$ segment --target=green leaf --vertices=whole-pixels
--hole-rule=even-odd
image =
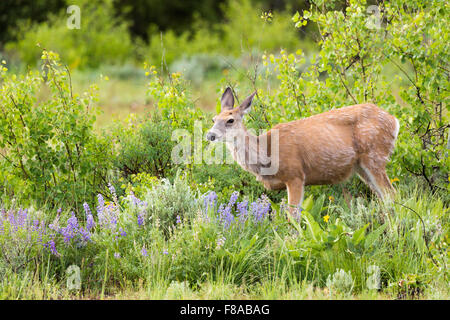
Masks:
[[[313,197],[311,194],[307,199],[303,201],[302,208],[304,210],[310,212],[314,204]]]
[[[384,224],[368,235],[366,237],[364,245],[365,249],[369,249],[372,244],[377,240],[387,227],[387,224]]]
[[[370,224],[371,223],[367,223],[367,224],[353,233],[352,240],[353,244],[357,245],[364,239],[365,231],[368,227]]]

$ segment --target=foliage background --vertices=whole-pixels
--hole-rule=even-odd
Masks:
[[[148,297],[306,297],[333,298],[363,297],[416,298],[448,297],[448,246],[449,160],[448,155],[449,3],[440,1],[250,1],[143,1],[81,0],[73,2],[81,7],[81,30],[71,30],[66,27],[68,1],[3,1],[0,6],[0,174],[0,296],[5,297],[72,297],[74,293],[67,289],[65,271],[70,264],[79,265],[85,282],[81,297],[136,294]],[[286,219],[285,191],[270,192],[237,165],[195,163],[174,164],[170,154],[177,141],[171,139],[174,129],[202,138],[211,125],[211,119],[220,107],[218,99],[226,86],[232,87],[238,101],[257,89],[257,97],[245,121],[247,127],[264,131],[274,125],[355,103],[373,102],[400,119],[400,134],[387,171],[398,193],[392,204],[379,203],[357,178],[338,186],[309,186],[300,221]],[[367,289],[366,280],[374,265],[379,268],[381,290]],[[367,9],[374,3],[380,11],[380,20]]]

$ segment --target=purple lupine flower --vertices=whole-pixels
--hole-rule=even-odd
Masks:
[[[108,183],[108,187],[111,193],[111,194],[115,195],[116,193],[116,191],[114,187],[111,183]]]
[[[55,244],[54,240],[50,240],[44,244],[44,247],[50,250],[51,253],[56,256],[59,256],[59,254],[56,248],[56,244]]]
[[[143,217],[141,214],[138,214],[137,217],[137,222],[139,226],[143,226],[144,222]]]
[[[145,246],[143,246],[141,252],[142,256],[146,257],[147,256],[148,256],[147,250],[146,250]]]
[[[230,199],[228,205],[228,206],[232,207],[236,202],[239,195],[239,192],[235,191],[235,193],[234,191],[230,197]]]
[[[39,228],[39,221],[38,219],[34,219],[32,223],[32,226],[31,227],[33,231],[37,231]]]
[[[168,255],[169,253],[167,249],[164,249],[163,252],[164,255]]]
[[[116,204],[118,203],[118,199],[116,191],[114,187],[111,183],[108,183],[108,187],[112,195],[113,200]]]
[[[300,206],[299,204],[294,212],[294,217],[298,223],[299,221],[300,223],[301,218],[302,210],[301,204]]]
[[[219,213],[219,219],[221,219],[223,215],[223,213],[225,209],[225,206],[222,202],[217,210],[218,215]]]
[[[83,206],[85,213],[86,217],[92,214],[89,206],[88,203],[84,202],[83,205]]]
[[[17,213],[16,226],[19,227],[24,227],[25,224],[27,219],[27,209],[23,210],[24,209],[19,209],[19,211]]]
[[[100,194],[99,193],[97,197],[98,201],[97,212],[99,224],[103,226],[106,223],[105,218],[105,204],[103,196]]]
[[[210,208],[214,210],[217,204],[217,200],[218,198],[217,194],[213,191],[209,191],[204,197],[204,215],[203,217],[204,221],[209,221],[208,212],[208,211]]]
[[[38,230],[38,241],[42,246],[43,244],[43,237],[46,233],[44,221],[41,221],[39,225],[36,230],[37,232]]]
[[[179,215],[177,215],[176,218],[176,223],[179,224],[181,223],[181,219]]]
[[[91,236],[90,232],[82,227],[80,227],[78,231],[78,232],[81,236],[83,242],[87,242],[91,240]]]
[[[102,194],[98,194],[97,197],[98,203],[101,208],[103,208],[105,203]]]
[[[233,212],[233,208],[237,201],[239,194],[239,192],[234,191],[236,192],[233,192],[228,203],[224,208],[223,204],[219,207],[218,211],[220,220],[223,224],[224,228],[229,228],[231,224],[235,221],[235,218],[232,212]],[[243,210],[242,205],[238,206],[238,211],[240,208],[241,212]]]
[[[129,197],[134,206],[138,207],[139,208],[146,208],[148,205],[149,204],[145,201],[143,201],[136,197],[132,191],[131,191],[129,195]]]
[[[206,214],[209,208],[214,208],[216,204],[218,196],[217,195],[214,191],[209,191],[204,197],[204,204]]]
[[[58,221],[55,219],[53,223],[49,224],[49,226],[48,226],[50,230],[57,231],[58,231]]]
[[[76,230],[78,227],[78,221],[74,213],[75,212],[71,212],[71,216],[67,221],[68,227],[70,224],[70,227],[74,230]]]
[[[100,194],[98,194],[97,198],[98,202],[97,211],[98,213],[103,212],[105,204],[103,196]]]
[[[116,252],[115,254],[114,252],[114,257],[117,259],[121,258],[121,257],[120,253]]]
[[[95,225],[94,219],[92,214],[90,214],[87,216],[86,225],[87,231],[89,231],[93,229]]]
[[[70,242],[76,235],[78,231],[78,221],[74,213],[72,211],[71,216],[67,221],[67,226],[59,229],[60,234],[62,234],[64,238],[64,241],[66,244]]]
[[[242,224],[243,223],[247,220],[248,210],[248,201],[246,200],[243,201],[238,203],[237,205],[237,209],[239,220]]]
[[[114,230],[116,229],[118,220],[116,215],[116,211],[114,206],[111,202],[108,206],[105,206],[105,202],[103,197],[100,193],[98,196],[98,207],[97,205],[98,219],[99,225],[104,228],[106,228]]]
[[[9,224],[12,228],[10,228],[11,232],[16,232],[19,228],[27,231],[27,239],[21,239],[33,245],[38,245],[50,251],[54,256],[59,256],[54,238],[54,234],[49,234],[50,238],[47,242],[42,241],[45,235],[46,237],[46,224],[38,219],[33,219],[28,214],[28,209],[20,209],[16,211],[12,210],[7,212],[3,211],[0,214],[0,221],[1,229],[4,231],[5,222]],[[71,230],[78,228],[78,222],[71,217],[68,221],[68,226],[60,232],[64,233],[65,232],[68,237],[72,237]],[[57,232],[58,228],[54,226],[54,230]],[[36,238],[32,237],[33,232],[36,236]],[[57,223],[57,219],[55,219],[55,224]]]
[[[12,210],[9,211],[7,215],[7,220],[9,223],[9,225],[13,227],[14,232],[18,230],[19,226],[19,217],[21,208],[19,211],[16,213]]]
[[[263,221],[268,215],[271,207],[269,199],[264,195],[256,202],[252,203],[251,211],[254,218],[254,222],[258,223]]]
[[[128,234],[123,230],[123,228],[120,227],[119,230],[119,235],[124,237]]]
[[[227,205],[225,208],[223,204],[219,207],[219,208],[218,212],[220,221],[223,225],[226,230],[231,224],[234,220],[234,217],[231,211],[233,211],[232,210],[231,206]]]
[[[83,205],[86,217],[86,225],[87,231],[89,231],[93,228],[95,224],[92,213],[88,204],[85,202]]]

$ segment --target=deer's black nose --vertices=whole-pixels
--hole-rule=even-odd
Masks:
[[[208,131],[207,136],[206,138],[211,141],[214,141],[216,138],[215,134],[210,132],[209,133]]]

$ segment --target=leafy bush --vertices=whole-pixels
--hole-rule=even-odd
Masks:
[[[221,43],[223,51],[238,55],[244,50],[248,51],[257,50],[261,52],[266,51],[272,52],[284,48],[290,50],[294,50],[301,45],[299,32],[293,28],[293,25],[290,12],[271,12],[269,16],[262,14],[262,10],[254,5],[250,0],[239,1],[237,0],[230,0],[225,10],[225,18],[228,23],[225,23],[222,28],[223,39]]]
[[[8,43],[5,49],[16,53],[21,61],[32,66],[36,65],[39,60],[40,53],[43,48],[61,53],[63,60],[67,62],[70,68],[98,67],[102,64],[120,64],[130,59],[134,51],[132,42],[127,28],[127,24],[119,18],[115,17],[113,9],[113,0],[92,1],[80,0],[75,3],[80,7],[81,20],[80,29],[69,29],[66,24],[69,17],[65,10],[55,15],[50,15],[47,21],[37,24],[29,25],[23,22],[17,30],[17,41]]]
[[[167,177],[172,176],[175,172],[176,167],[173,163],[171,157],[171,152],[175,144],[171,139],[172,132],[172,128],[169,121],[163,119],[158,112],[152,112],[143,120],[139,120],[133,115],[129,117],[125,125],[118,125],[113,132],[118,143],[118,148],[115,160],[115,167],[119,169],[122,175],[129,181],[131,175],[135,175],[141,173],[146,173],[156,177]]]
[[[144,199],[148,206],[149,219],[154,223],[159,223],[166,231],[170,227],[176,225],[177,221],[180,221],[195,214],[198,207],[195,200],[195,193],[190,188],[186,181],[178,174],[177,174],[172,184],[168,179],[163,179],[159,185],[157,185],[151,189],[145,194]]]
[[[181,57],[199,54],[217,54],[238,57],[245,51],[273,51],[281,48],[294,49],[300,45],[300,41],[298,33],[293,27],[290,14],[286,12],[275,12],[267,22],[261,16],[261,10],[254,6],[250,0],[241,1],[231,0],[223,8],[225,23],[209,25],[197,20],[192,31],[188,30],[178,35],[170,30],[162,34],[154,28],[150,31],[149,45],[147,50],[152,64],[160,65],[161,61],[169,65]]]
[[[81,96],[73,94],[68,70],[62,67],[57,54],[45,51],[42,56],[43,66],[42,74],[31,70],[24,76],[9,74],[3,66],[1,76],[3,81],[0,90],[0,101],[3,111],[0,115],[0,146],[1,154],[0,167],[10,173],[1,175],[4,180],[2,184],[19,181],[17,185],[11,185],[2,191],[21,197],[23,202],[33,199],[40,203],[47,202],[51,204],[65,203],[72,207],[87,199],[93,199],[94,195],[101,190],[103,181],[110,167],[111,147],[108,139],[101,139],[92,131],[95,117],[92,105],[96,98],[95,87]]]
[[[188,89],[187,83],[180,73],[174,73],[170,74],[165,77],[164,74],[158,74],[156,67],[145,64],[146,70],[147,68],[146,74],[149,78],[147,93],[147,96],[151,102],[153,102],[163,118],[168,120],[173,129],[183,129],[187,130],[191,133],[193,133],[194,123],[203,119],[203,114],[201,110],[195,106],[190,96],[190,92]]]

